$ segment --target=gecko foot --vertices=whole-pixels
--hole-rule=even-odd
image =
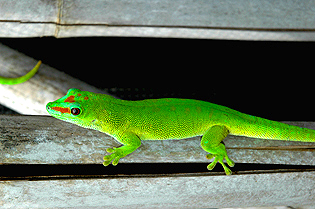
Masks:
[[[227,156],[217,155],[209,154],[205,157],[207,157],[207,159],[212,159],[213,157],[215,158],[213,162],[208,165],[207,168],[208,170],[212,170],[216,165],[218,161],[223,167],[226,174],[227,175],[231,175],[232,173],[232,171],[227,167],[223,161],[224,157],[226,160],[227,164],[231,167],[232,167],[236,164],[226,155]]]
[[[109,153],[113,153],[109,155],[103,157],[104,161],[103,164],[104,166],[108,166],[111,162],[113,166],[116,166],[118,163],[120,159],[120,158],[125,157],[120,154],[122,154],[120,150],[118,148],[114,147],[113,148],[109,148],[105,150]]]
[[[103,159],[104,159],[103,165],[106,166],[107,166],[112,163],[113,166],[116,166],[121,158],[125,157],[126,156],[136,150],[140,145],[136,144],[137,145],[124,145],[118,148],[115,147],[106,149],[107,152],[112,154],[106,156],[105,155]]]

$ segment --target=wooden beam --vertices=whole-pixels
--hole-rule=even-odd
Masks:
[[[0,206],[4,208],[33,208],[37,207],[54,208],[102,208],[104,207],[115,208],[209,208],[278,206],[285,205],[294,207],[309,206],[314,206],[315,198],[315,171],[307,172],[287,172],[243,175],[245,174],[226,176],[216,176],[201,174],[190,175],[158,176],[113,176],[94,178],[72,179],[67,179],[55,180],[51,179],[32,181],[11,180],[7,181],[0,181]]]
[[[0,164],[84,164],[88,163],[97,164],[102,164],[106,148],[121,145],[111,137],[103,133],[97,131],[84,128],[46,116],[14,116],[0,115]],[[256,163],[279,164],[308,165],[315,165],[315,143],[295,142],[256,139],[244,137],[228,136],[224,141],[226,145],[229,156],[237,163]],[[188,139],[182,140],[142,141],[142,145],[133,153],[120,160],[120,163],[153,163],[170,162],[177,163],[200,162],[210,162],[205,157],[206,153],[200,146],[200,136]],[[315,122],[287,122],[290,124],[315,129]]]
[[[118,174],[107,174],[104,168],[104,173],[99,175],[78,175],[24,176],[20,173],[18,178],[5,176],[0,179],[0,207],[7,208],[32,208],[45,206],[45,208],[97,208],[102,207],[119,208],[123,207],[132,208],[196,208],[249,207],[275,206],[286,205],[295,207],[308,206],[313,206],[315,201],[315,188],[314,169],[308,169],[304,170],[294,169],[262,171],[239,171],[231,176],[227,176],[222,172],[210,172],[147,174]],[[46,116],[14,116],[0,115],[0,165],[2,170],[8,165],[31,164],[55,164],[101,164],[105,148],[119,145],[114,139],[100,132],[87,129]],[[304,165],[314,165],[314,143],[307,143],[265,140],[229,136],[225,141],[230,157],[237,162],[273,163]],[[205,154],[200,147],[200,138],[196,137],[184,140],[143,141],[141,147],[135,152],[121,160],[121,163],[142,162],[152,163],[157,162],[209,162],[205,158]],[[315,122],[287,122],[291,124],[315,129]]]
[[[315,6],[313,0],[306,0],[301,2],[281,0],[271,3],[266,0],[259,1],[249,0],[202,1],[182,0],[164,0],[160,1],[152,0],[115,0],[73,1],[63,0],[45,1],[35,0],[23,1],[13,0],[1,5],[0,10],[0,37],[32,37],[53,36],[58,38],[67,37],[94,36],[122,36],[155,37],[196,38],[245,40],[274,40],[297,41],[314,41],[315,30],[314,25],[315,19],[313,13]]]

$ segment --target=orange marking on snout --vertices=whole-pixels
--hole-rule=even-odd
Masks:
[[[63,101],[66,102],[72,103],[75,102],[74,98],[76,97],[74,96],[70,96]]]
[[[80,92],[78,95],[79,96],[81,96]]]
[[[69,108],[56,107],[52,107],[53,110],[58,111],[62,113],[70,113],[70,108],[68,107]]]

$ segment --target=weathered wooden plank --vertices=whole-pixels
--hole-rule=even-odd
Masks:
[[[314,40],[315,29],[314,25],[315,19],[313,13],[315,6],[314,1],[309,0],[305,1],[281,0],[275,2],[250,0],[199,1],[185,0],[164,0],[160,1],[154,0],[112,0],[78,1],[60,0],[48,1],[32,0],[27,2],[15,1],[2,1],[0,7],[0,37],[40,37],[45,36],[66,37],[89,36],[128,36],[161,37],[210,38],[246,40]]]
[[[16,37],[20,38],[33,37],[53,36],[57,38],[78,37],[103,36],[106,37],[145,37],[168,38],[184,38],[207,39],[239,40],[276,41],[315,41],[315,32],[311,30],[303,30],[299,31],[297,30],[279,31],[275,30],[267,31],[262,30],[230,29],[196,28],[174,27],[125,26],[113,26],[91,25],[56,25],[51,23],[37,24],[35,25],[31,23],[29,24],[12,22],[8,23],[0,22],[0,37]]]
[[[83,82],[44,64],[42,64],[39,69],[39,70],[35,76],[26,82],[18,85],[0,85],[0,103],[22,114],[41,115],[48,115],[48,114],[45,108],[47,103],[55,100],[65,95],[70,88],[77,88],[94,92],[107,93]],[[16,77],[24,75],[32,69],[36,65],[37,61],[4,45],[0,44],[0,62],[1,76],[8,77]]]
[[[160,177],[138,177],[134,176],[114,177],[108,177],[92,179],[45,180],[37,181],[0,181],[0,206],[3,208],[35,208],[39,207],[52,208],[121,208],[125,207],[130,208],[208,208],[264,206],[274,206],[285,205],[296,207],[310,205],[314,206],[315,198],[315,171],[307,172],[292,172],[244,175],[220,176],[202,175],[198,176],[180,175]]]
[[[0,118],[0,163],[27,164],[67,164],[102,163],[106,148],[121,145],[109,136],[98,131],[87,129],[46,116],[8,116],[2,115]],[[237,163],[261,163],[284,164],[307,165],[315,165],[315,153],[314,151],[315,143],[292,142],[271,140],[253,139],[245,137],[228,136],[225,140],[229,156]],[[200,146],[200,137],[181,140],[143,141],[142,146],[133,153],[120,160],[121,163],[126,162],[172,162],[176,163],[199,162],[210,162],[205,157],[206,153]],[[315,129],[315,122],[291,122],[289,123]]]
[[[301,2],[289,1],[279,1],[275,2],[265,1],[241,0],[234,1],[228,0],[221,1],[209,0],[211,1],[175,0],[171,1],[167,0],[150,0],[145,1],[141,0],[135,1],[128,0],[110,1],[85,1],[63,1],[61,8],[61,15],[60,24],[96,24],[119,25],[156,26],[216,27],[227,28],[238,28],[295,29],[314,29],[315,18],[312,10],[315,6],[314,1],[305,1]]]

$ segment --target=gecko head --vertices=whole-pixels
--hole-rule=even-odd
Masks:
[[[90,98],[91,97],[87,96],[87,92],[81,91],[78,89],[69,89],[66,95],[57,100],[53,102],[49,102],[46,106],[46,109],[50,115],[61,120],[77,124],[77,125],[81,125],[80,123],[82,122],[85,115],[84,107],[87,102]]]
[[[113,97],[105,94],[101,94],[85,91],[81,91],[78,89],[69,89],[66,95],[57,100],[53,102],[49,102],[46,106],[46,109],[50,115],[58,119],[72,123],[83,127],[88,128],[99,130],[101,129],[102,124],[99,119],[99,117],[104,117],[108,112],[106,109],[106,104],[110,104]]]

